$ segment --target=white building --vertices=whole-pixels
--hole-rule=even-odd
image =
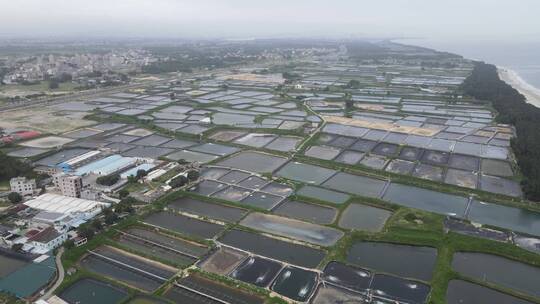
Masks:
[[[83,186],[82,178],[80,176],[70,175],[63,173],[58,174],[54,175],[54,183],[57,188],[61,191],[62,195],[66,196],[80,198]]]
[[[10,187],[12,192],[16,192],[24,196],[28,195],[32,195],[36,189],[36,183],[34,179],[28,179],[25,177],[15,177],[17,178],[12,178],[10,181]]]
[[[47,227],[38,233],[28,238],[28,242],[33,248],[33,253],[45,253],[50,251],[58,247],[62,244],[67,240],[67,233],[61,233],[56,230],[52,227]]]
[[[47,212],[67,214],[76,221],[83,222],[94,217],[111,204],[101,202],[70,197],[54,194],[46,193],[24,203],[31,208]]]

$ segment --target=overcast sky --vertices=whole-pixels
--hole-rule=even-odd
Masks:
[[[325,0],[108,0],[0,0],[0,35],[16,37],[29,36],[165,37],[191,38],[204,37],[247,38],[252,37],[317,36],[362,37],[411,37],[455,39],[483,39],[540,41],[540,0]]]

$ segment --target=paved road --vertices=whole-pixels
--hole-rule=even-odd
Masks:
[[[40,298],[46,300],[53,296],[54,291],[58,288],[63,281],[64,280],[65,272],[62,263],[61,258],[64,252],[64,247],[61,247],[58,252],[55,259],[56,262],[57,272],[58,273],[56,283],[55,281],[54,285]]]

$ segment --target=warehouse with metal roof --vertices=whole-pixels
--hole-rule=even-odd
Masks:
[[[84,213],[88,214],[88,218],[98,214],[102,209],[107,207],[111,204],[106,203],[83,199],[48,193],[46,193],[24,203],[26,205],[34,209],[50,212],[69,214],[80,213]]]

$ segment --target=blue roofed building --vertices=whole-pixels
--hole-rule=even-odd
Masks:
[[[118,154],[114,154],[105,158],[92,162],[81,167],[76,169],[74,173],[76,175],[83,176],[91,173],[99,175],[109,175],[116,172],[120,171],[136,164],[137,160],[136,158],[128,157],[124,157]]]

